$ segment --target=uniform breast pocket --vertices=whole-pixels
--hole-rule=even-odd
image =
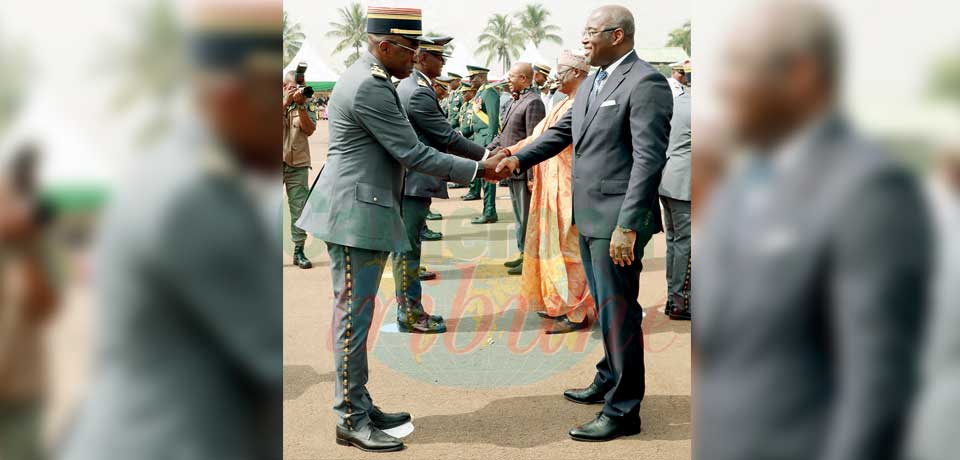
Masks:
[[[390,208],[394,206],[394,200],[392,192],[389,189],[369,184],[362,183],[358,183],[356,187],[356,200],[362,202],[371,204],[386,208]]]

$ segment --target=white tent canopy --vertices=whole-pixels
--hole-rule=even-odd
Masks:
[[[305,41],[295,56],[283,70],[284,75],[289,71],[295,70],[299,62],[306,62],[308,66],[305,76],[306,82],[335,82],[339,79],[339,75],[335,72],[321,59],[319,54],[315,52],[309,42]]]

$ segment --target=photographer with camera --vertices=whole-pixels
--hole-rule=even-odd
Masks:
[[[313,265],[304,253],[304,245],[307,233],[294,224],[299,218],[309,193],[309,184],[308,173],[311,163],[311,158],[308,138],[316,130],[316,108],[312,98],[314,90],[305,84],[306,63],[300,63],[295,71],[290,71],[285,75],[283,83],[283,181],[285,185],[291,217],[291,234],[294,245],[293,263],[302,269],[310,269]]]
[[[25,146],[17,152],[11,163],[4,162],[0,179],[0,458],[13,460],[42,458],[41,437],[41,420],[46,381],[44,352],[42,348],[42,335],[57,307],[57,294],[54,284],[53,267],[47,248],[46,225],[51,215],[40,202],[35,187],[37,153],[32,146]]]

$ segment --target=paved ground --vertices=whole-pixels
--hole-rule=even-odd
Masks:
[[[429,223],[432,229],[444,232],[444,241],[425,243],[424,260],[430,268],[440,273],[440,279],[424,284],[427,308],[448,318],[449,333],[439,336],[415,336],[395,333],[395,307],[393,278],[389,268],[383,279],[371,343],[369,389],[377,404],[387,410],[404,410],[413,413],[415,431],[406,438],[406,451],[384,455],[393,458],[465,459],[569,459],[599,458],[690,459],[690,323],[667,321],[662,313],[665,296],[663,235],[657,235],[645,251],[640,300],[647,314],[644,324],[647,390],[641,411],[644,432],[636,436],[602,444],[573,442],[566,433],[569,428],[592,418],[599,407],[574,405],[561,397],[563,389],[589,384],[602,351],[598,330],[563,336],[541,335],[542,322],[533,315],[517,316],[513,299],[519,289],[519,277],[509,277],[501,263],[516,256],[515,225],[506,188],[498,188],[499,224],[472,226],[468,219],[480,213],[480,202],[461,202],[464,189],[451,190],[452,199],[435,201],[433,209],[443,214],[445,220]],[[364,458],[374,455],[334,444],[333,382],[330,331],[332,293],[328,260],[322,243],[311,239],[306,248],[316,267],[308,271],[291,266],[289,240],[284,268],[284,390],[285,458],[290,460]],[[326,126],[322,124],[312,140],[316,174],[325,156]]]

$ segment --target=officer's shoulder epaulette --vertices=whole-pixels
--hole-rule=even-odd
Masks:
[[[417,77],[417,82],[419,86],[424,87],[429,87],[430,85],[430,83],[425,79],[421,77]]]
[[[390,80],[387,74],[379,64],[371,64],[371,75],[378,78],[385,80]]]

